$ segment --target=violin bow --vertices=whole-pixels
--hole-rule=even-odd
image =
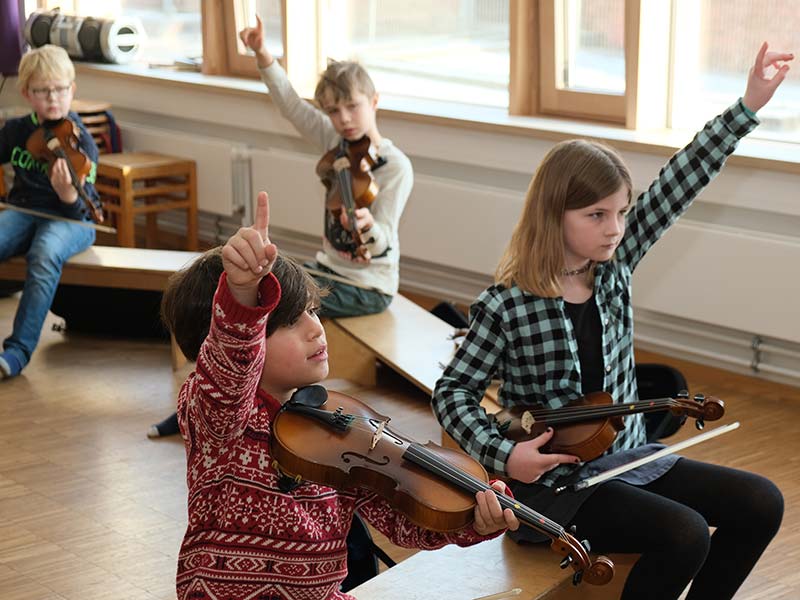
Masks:
[[[662,449],[650,455],[609,470],[597,475],[569,485],[561,486],[555,489],[555,494],[559,494],[565,491],[578,491],[608,480],[616,476],[663,457],[708,440],[741,427],[739,421],[704,432],[688,439]]]
[[[92,228],[98,231],[114,234],[118,233],[115,228],[98,224],[93,222],[73,219],[22,207],[0,201],[0,209],[7,209],[43,218],[73,223],[82,226]]]
[[[347,284],[359,288],[371,291],[379,291],[374,286],[370,286],[336,274],[323,271],[304,266],[302,267],[307,273],[331,280]]]

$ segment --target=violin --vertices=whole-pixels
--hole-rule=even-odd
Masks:
[[[375,199],[379,189],[372,173],[372,168],[380,165],[383,161],[376,154],[369,138],[365,135],[358,140],[351,142],[343,138],[338,145],[323,155],[315,169],[326,189],[326,209],[330,215],[326,224],[327,236],[336,249],[350,252],[353,257],[368,262],[371,258],[370,252],[362,236],[362,232],[358,230],[355,212],[357,208],[368,207]],[[346,214],[348,223],[347,230],[343,231],[340,220],[341,212]]]
[[[608,450],[619,432],[624,428],[623,416],[633,414],[668,410],[677,416],[689,416],[696,419],[696,427],[702,430],[705,421],[719,420],[724,414],[724,403],[716,397],[699,395],[690,400],[686,392],[681,393],[675,398],[664,398],[625,403],[614,404],[611,395],[605,392],[594,392],[560,409],[545,409],[526,407],[515,407],[501,410],[489,417],[506,437],[515,441],[527,441],[545,432],[548,427],[554,428],[553,438],[541,449],[546,452],[571,454],[580,457],[584,463],[600,456]]]
[[[299,389],[282,407],[273,423],[271,443],[271,452],[283,474],[293,477],[298,482],[305,478],[336,489],[360,487],[374,491],[420,526],[439,532],[453,531],[469,525],[474,518],[475,492],[490,490],[487,473],[480,463],[463,453],[443,448],[431,442],[421,445],[387,427],[389,420],[355,398],[315,385]],[[559,524],[503,494],[496,494],[502,507],[511,509],[521,522],[551,538],[551,549],[562,557],[562,568],[569,566],[574,570],[573,583],[583,581],[596,585],[606,584],[613,577],[614,564],[602,555],[591,561],[588,543],[578,541]]]
[[[50,167],[60,158],[65,160],[72,184],[90,215],[92,220],[96,223],[102,223],[104,219],[102,212],[92,201],[86,193],[81,182],[83,177],[87,176],[91,170],[91,159],[79,149],[75,125],[70,119],[64,118],[59,120],[45,121],[30,135],[26,143],[26,148],[35,159],[46,161]]]

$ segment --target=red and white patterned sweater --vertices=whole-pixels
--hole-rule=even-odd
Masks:
[[[281,492],[270,454],[271,423],[281,404],[258,387],[264,358],[266,324],[269,312],[276,306],[280,297],[279,283],[271,273],[260,284],[260,307],[243,307],[232,297],[223,274],[215,295],[211,327],[193,372],[182,387],[178,402],[179,423],[187,451],[188,527],[180,549],[177,573],[177,593],[179,600],[298,600],[353,599],[338,589],[346,574],[346,538],[355,510],[399,546],[434,550],[449,543],[465,546],[485,540],[470,527],[451,534],[438,534],[418,527],[370,491],[352,489],[343,492],[305,481],[290,493]]]

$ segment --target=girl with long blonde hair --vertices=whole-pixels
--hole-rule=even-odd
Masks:
[[[648,442],[642,414],[629,415],[606,455],[582,464],[577,456],[540,451],[553,437],[552,428],[528,441],[512,442],[479,406],[488,385],[495,376],[502,381],[497,401],[504,407],[530,407],[557,410],[591,392],[606,391],[618,403],[638,401],[633,345],[632,274],[642,257],[721,169],[740,140],[760,123],[754,114],[768,102],[786,74],[792,54],[768,52],[764,43],[751,70],[743,97],[711,121],[661,169],[658,178],[634,201],[630,174],[616,151],[597,143],[572,139],[554,146],[539,166],[528,191],[523,212],[496,271],[496,283],[481,294],[471,308],[470,327],[464,341],[434,389],[433,409],[447,433],[490,471],[510,477],[514,497],[558,522],[574,525],[580,538],[588,538],[596,552],[640,553],[625,583],[622,599],[677,599],[691,581],[687,600],[731,599],[779,528],[783,512],[783,495],[769,480],[755,474],[668,455],[592,487],[556,495],[554,489],[654,453],[663,446]],[[534,531],[520,529],[511,536],[529,542],[543,541]],[[773,77],[764,74],[769,64],[778,68]]]

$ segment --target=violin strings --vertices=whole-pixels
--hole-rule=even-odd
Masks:
[[[463,486],[469,492],[485,491],[492,488],[487,483],[456,467],[419,444],[413,443],[409,446],[408,455],[413,462],[445,477],[455,483]],[[525,521],[534,526],[549,529],[552,535],[560,537],[564,531],[563,527],[524,505],[503,494],[497,493],[498,500],[506,508],[510,508],[521,515]]]
[[[616,408],[624,407],[629,410],[632,407],[643,407],[651,405],[668,405],[675,402],[672,398],[661,398],[657,399],[633,402],[601,405],[568,405],[560,408],[550,409],[552,408],[534,409],[530,411],[534,416],[543,416],[565,414],[579,414],[585,411],[591,411],[595,410],[606,411]]]
[[[560,409],[528,410],[535,419],[545,420],[548,424],[559,424],[568,423],[580,420],[596,419],[642,412],[649,412],[666,409],[675,403],[671,398],[655,400],[595,407],[565,407]]]

